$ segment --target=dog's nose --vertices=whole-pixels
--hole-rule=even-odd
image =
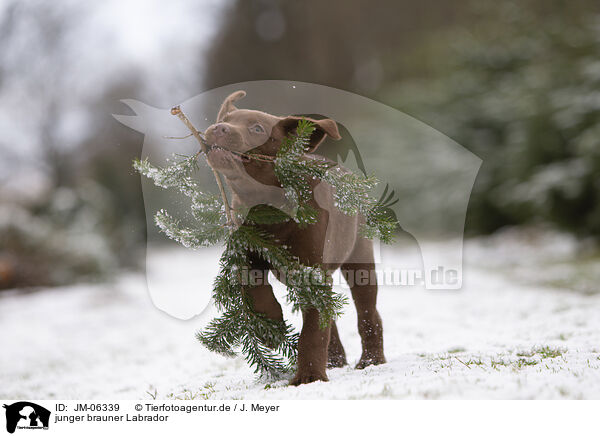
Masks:
[[[229,128],[226,124],[222,123],[221,123],[214,125],[214,132],[215,136],[220,137],[218,136],[223,136],[229,133],[230,129]]]

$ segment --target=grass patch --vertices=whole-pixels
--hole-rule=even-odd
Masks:
[[[465,361],[465,364],[471,366],[469,365],[483,366],[484,364],[484,363],[480,357],[476,358],[471,358]]]
[[[503,359],[499,359],[491,358],[490,364],[493,369],[498,369],[499,366],[503,366],[506,367],[510,365],[510,362],[508,362]]]
[[[524,350],[516,352],[517,357],[533,357],[537,355],[542,359],[549,358],[554,358],[562,356],[566,351],[565,349],[561,348],[555,348],[548,346],[538,346],[533,348],[530,350]]]
[[[180,393],[176,395],[172,393],[168,394],[167,398],[171,400],[206,400],[210,399],[215,392],[214,383],[208,381],[199,391],[194,393],[188,389],[185,389]]]
[[[520,370],[526,367],[538,365],[541,362],[536,359],[521,357],[514,361],[509,359],[507,360],[501,359],[491,358],[491,366],[493,369],[500,370],[499,367],[511,368],[514,370]]]
[[[535,349],[536,353],[540,355],[543,358],[554,358],[562,356],[566,350],[558,348],[552,348],[548,346],[544,346],[542,347],[538,347]]]
[[[519,358],[515,363],[514,361],[513,367],[516,369],[521,369],[527,366],[533,366],[538,364],[539,363],[537,360],[531,359]]]
[[[156,387],[152,392],[152,386],[150,386],[149,390],[146,391],[147,394],[154,400],[156,400],[158,395]]]
[[[488,366],[498,371],[503,367],[517,371],[526,368],[542,364],[544,359],[551,359],[563,356],[566,351],[564,348],[557,348],[545,345],[546,346],[536,346],[530,349],[516,351],[513,355],[509,352],[487,358],[483,358],[479,356],[472,356],[456,355],[466,350],[459,348],[454,348],[443,354],[428,356],[420,353],[418,357],[425,357],[432,362],[436,362],[436,367],[435,371],[447,368],[454,368],[457,363],[471,369],[476,366],[485,370]],[[600,355],[597,359],[600,360]]]

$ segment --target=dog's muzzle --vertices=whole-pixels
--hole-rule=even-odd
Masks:
[[[246,162],[250,162],[251,159],[243,153],[227,149],[222,147],[215,144],[209,146],[207,151],[207,155],[213,152],[221,152],[226,154],[230,156],[234,159],[241,162],[245,163]]]

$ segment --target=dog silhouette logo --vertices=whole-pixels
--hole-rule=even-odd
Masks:
[[[271,132],[271,122],[283,118],[306,117],[316,120],[333,119],[340,130],[341,140],[325,143],[312,154],[322,156],[357,174],[376,174],[381,183],[371,192],[378,199],[387,216],[400,224],[404,247],[418,254],[411,266],[400,266],[396,260],[375,248],[379,271],[390,270],[399,274],[418,272],[415,282],[429,289],[458,289],[462,288],[463,238],[467,208],[471,192],[482,161],[474,154],[437,130],[389,106],[346,91],[311,83],[270,80],[260,80],[233,84],[206,91],[179,104],[196,128],[204,132],[219,123],[219,108],[229,111],[236,109],[244,112],[246,117],[232,119],[236,127],[236,150],[251,150],[259,146],[240,125],[251,114],[261,117],[266,128],[263,133]],[[154,304],[162,310],[180,319],[189,319],[203,312],[211,303],[211,292],[199,289],[195,280],[181,280],[179,272],[170,263],[159,261],[166,246],[177,259],[188,259],[198,265],[206,265],[208,252],[186,250],[171,241],[165,241],[154,222],[155,212],[164,209],[186,216],[187,199],[178,193],[168,193],[143,176],[141,182],[147,221],[146,273],[148,289]],[[135,100],[121,100],[132,112],[126,115],[112,115],[123,124],[145,135],[141,156],[154,165],[165,166],[174,155],[190,156],[198,152],[198,144],[185,125],[167,108],[157,108]],[[257,180],[245,171],[245,162],[227,158],[235,172],[239,188],[261,195],[250,198],[254,203],[270,205],[286,212],[295,210],[286,201],[283,190],[272,185],[259,186]],[[197,181],[207,193],[219,195],[214,178],[201,158]],[[240,110],[233,102],[244,95]],[[173,284],[176,280],[178,290],[173,293]],[[335,207],[330,213],[339,213]]]
[[[31,402],[22,401],[7,405],[2,405],[6,410],[6,428],[9,433],[14,433],[16,429],[48,429],[51,412],[43,407]]]

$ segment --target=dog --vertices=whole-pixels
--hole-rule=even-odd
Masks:
[[[330,274],[339,268],[350,286],[358,317],[358,328],[362,345],[362,354],[356,369],[385,363],[382,321],[376,307],[377,283],[352,280],[358,272],[371,278],[375,277],[373,246],[371,241],[359,235],[359,227],[364,221],[363,217],[346,215],[337,209],[334,202],[333,189],[329,184],[317,180],[311,182],[313,197],[308,204],[318,211],[317,222],[303,228],[293,221],[261,227],[271,233],[277,242],[284,245],[305,265],[320,266]],[[235,212],[263,203],[286,210],[291,208],[275,173],[273,161],[268,159],[257,160],[246,157],[247,152],[274,157],[287,136],[294,132],[301,118],[296,116],[279,117],[256,110],[238,109],[233,103],[247,95],[244,91],[237,91],[228,96],[222,104],[215,123],[206,129],[205,138],[208,145],[207,159],[211,166],[223,175],[232,192],[231,205]],[[348,364],[335,322],[323,329],[319,327],[319,313],[314,307],[302,312],[303,324],[298,342],[297,371],[289,384],[297,385],[318,381],[328,381],[326,367],[342,367]],[[266,277],[261,277],[252,288],[243,290],[251,297],[253,310],[271,319],[283,321],[283,312]],[[327,137],[337,141],[341,138],[336,122],[330,119],[308,119],[316,126],[309,143],[306,159],[322,159],[314,153]],[[256,255],[250,255],[252,270],[272,270],[271,266]]]

